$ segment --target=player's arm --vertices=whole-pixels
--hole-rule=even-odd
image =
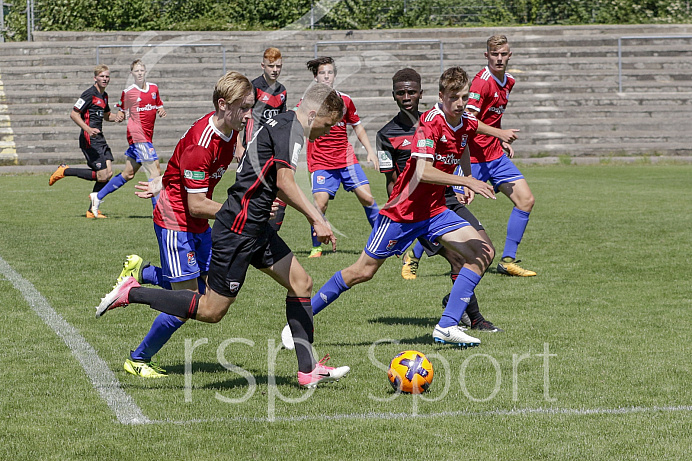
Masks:
[[[101,132],[98,128],[93,128],[87,125],[84,121],[81,116],[81,112],[74,107],[70,114],[70,117],[74,123],[78,125],[82,130],[90,136],[93,136]]]
[[[188,191],[187,200],[188,209],[191,216],[196,218],[211,219],[215,219],[215,214],[221,209],[222,204],[214,201],[206,197],[206,192],[192,193]]]
[[[433,166],[433,158],[428,156],[416,156],[416,170],[415,178],[420,182],[439,185],[460,186],[467,187],[476,193],[488,198],[496,199],[492,186],[486,183],[467,176],[460,176],[446,173],[438,169]]]
[[[313,227],[315,231],[315,235],[321,243],[331,243],[334,251],[336,251],[336,238],[333,233],[330,226],[326,221],[323,216],[309,200],[295,182],[295,173],[293,169],[283,165],[277,162],[277,187],[280,189],[278,195],[280,199],[297,210],[306,217],[308,221]]]
[[[363,146],[366,150],[367,154],[367,161],[372,163],[376,169],[379,169],[379,165],[377,157],[371,145],[366,131],[362,124],[352,125],[358,139]]]
[[[393,186],[396,181],[398,175],[396,169],[391,143],[387,139],[380,130],[376,136],[376,145],[378,160],[382,160],[379,164],[379,170],[385,175],[386,181],[386,189],[389,198],[391,195],[393,190]]]
[[[123,121],[125,117],[123,112],[118,110],[114,113],[110,111],[106,112],[104,112],[104,120],[108,121],[109,122],[118,122],[118,123]]]
[[[515,134],[521,130],[517,129],[500,129],[492,127],[478,120],[478,127],[476,132],[481,134],[495,137],[499,139],[504,143],[511,143],[519,137]]]

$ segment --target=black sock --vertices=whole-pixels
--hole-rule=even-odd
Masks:
[[[294,339],[299,371],[305,373],[311,372],[315,366],[315,361],[312,354],[312,347],[314,331],[312,308],[310,298],[292,297],[286,297],[286,316]]]
[[[472,325],[474,325],[478,322],[484,320],[484,318],[480,312],[478,302],[475,292],[471,297],[467,307],[466,311],[471,321]],[[458,275],[453,273],[450,275],[453,285]]]
[[[182,318],[186,318],[195,319],[196,317],[200,294],[195,292],[187,290],[165,290],[141,287],[135,287],[130,290],[129,297],[130,303],[135,303],[149,305],[152,309]]]
[[[90,169],[82,168],[68,168],[64,170],[64,176],[75,176],[85,180],[92,181],[96,181],[96,172]]]
[[[98,192],[102,189],[107,185],[107,182],[101,182],[97,181],[94,183],[93,192]]]

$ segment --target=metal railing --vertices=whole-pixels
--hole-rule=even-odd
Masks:
[[[618,38],[618,92],[622,94],[622,40],[639,39],[677,39],[681,38],[688,39],[692,39],[692,35],[663,35],[661,36],[623,36]]]
[[[222,51],[223,67],[223,72],[225,75],[227,66],[226,54],[226,50],[221,43],[189,43],[185,44],[151,44],[137,45],[137,47],[207,47],[220,47]],[[96,65],[100,64],[100,48],[130,48],[134,46],[131,44],[119,44],[117,45],[98,45],[96,48]]]
[[[373,44],[396,43],[435,43],[439,44],[439,51],[440,73],[444,71],[443,43],[441,40],[429,39],[421,39],[417,40],[361,40],[339,41],[319,41],[314,43],[314,57],[317,58],[319,45],[341,45],[364,44]]]

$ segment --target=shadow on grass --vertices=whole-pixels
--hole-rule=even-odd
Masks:
[[[409,317],[376,317],[378,318],[369,319],[368,322],[371,323],[381,323],[391,325],[411,325],[427,327],[433,328],[438,322],[440,318],[431,318]]]
[[[400,345],[433,345],[432,330],[430,334],[411,338],[401,338],[397,340]],[[360,346],[365,347],[369,347],[373,345],[374,340],[369,342],[327,342],[316,344],[320,348],[328,347],[332,346],[337,347],[355,347]]]
[[[339,254],[347,254],[360,255],[363,251],[351,250],[347,250],[337,249],[336,253],[332,252],[330,249],[325,251],[324,247],[321,258],[328,257],[332,255]],[[299,256],[309,256],[311,250],[293,250],[294,255]]]

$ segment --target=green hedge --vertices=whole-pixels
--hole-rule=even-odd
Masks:
[[[692,15],[689,0],[662,1],[619,0],[414,0],[332,0],[335,6],[316,23],[316,27],[328,29],[363,29],[401,27],[477,26],[535,24],[578,24],[673,23],[690,22]],[[233,30],[280,29],[308,14],[313,2],[305,0],[110,0],[106,3],[97,3],[92,0],[35,0],[36,29],[49,31],[68,30],[88,31],[139,30]],[[16,0],[6,15],[7,39],[22,40],[26,38],[25,2]]]

